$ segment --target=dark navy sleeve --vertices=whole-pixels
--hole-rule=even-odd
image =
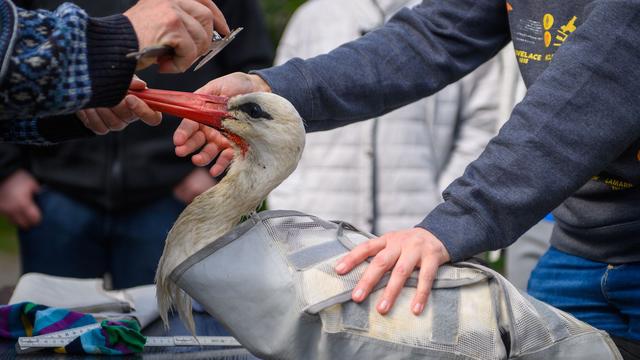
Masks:
[[[454,261],[460,260],[482,251],[501,248],[510,244],[529,228],[622,154],[640,135],[640,100],[640,71],[636,68],[640,57],[640,2],[629,0],[619,1],[596,1],[588,18],[555,53],[553,61],[528,90],[526,97],[515,109],[510,119],[488,146],[482,155],[468,167],[463,176],[452,183],[445,192],[445,202],[439,206],[419,225],[435,234],[445,245]]]
[[[459,79],[495,55],[510,40],[505,2],[497,0],[478,0],[432,1],[428,0],[411,10],[403,9],[384,26],[327,54],[306,60],[294,59],[280,66],[255,72],[268,82],[274,92],[290,100],[306,121],[308,130],[321,130],[333,128],[355,121],[374,117],[432,94],[449,84]]]

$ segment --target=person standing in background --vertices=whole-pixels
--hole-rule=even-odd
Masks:
[[[38,272],[61,276],[88,278],[102,277],[106,272],[111,274],[114,288],[123,288],[152,283],[167,232],[187,203],[216,182],[206,170],[194,167],[190,162],[175,156],[171,138],[179,120],[166,115],[163,124],[152,129],[138,123],[131,124],[124,132],[42,148],[0,144],[0,212],[20,228],[19,234],[23,272]],[[232,29],[241,26],[245,28],[235,41],[198,72],[189,71],[177,76],[156,74],[153,69],[138,74],[153,88],[193,91],[211,79],[230,72],[255,69],[271,65],[273,53],[257,0],[216,0]],[[134,4],[135,0],[99,1],[79,0],[75,2],[93,16],[102,16],[120,12]],[[60,4],[60,0],[17,1],[20,6],[30,8],[52,8]]]
[[[504,74],[501,56],[496,58],[473,73],[433,95],[374,119],[327,131],[307,134],[305,150],[296,171],[271,193],[268,202],[270,209],[295,209],[325,218],[344,220],[378,235],[399,228],[411,227],[442,201],[441,192],[454,179],[462,175],[466,165],[477,157],[508,115],[501,117],[499,92],[510,90],[501,84]],[[324,53],[342,44],[355,39],[377,28],[401,8],[419,3],[413,0],[352,0],[346,3],[338,0],[313,0],[302,5],[293,16],[286,29],[277,51],[275,64],[281,64],[295,57],[307,58]],[[320,32],[316,28],[328,23],[332,25]]]

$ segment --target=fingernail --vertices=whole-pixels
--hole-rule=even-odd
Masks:
[[[353,299],[360,301],[364,293],[364,290],[362,289],[357,289],[354,293],[353,297],[355,298]]]
[[[82,121],[86,121],[87,119],[87,115],[83,112],[85,111],[79,111],[78,113],[77,111],[77,115]]]
[[[413,308],[413,310],[414,314],[419,315],[422,311],[424,307],[424,304],[418,303],[416,303]]]
[[[389,303],[385,298],[378,306],[378,310],[381,312],[385,312],[388,311]]]
[[[337,273],[342,273],[346,270],[346,266],[347,267],[345,263],[339,263],[336,267],[335,269]]]
[[[127,96],[125,97],[125,101],[127,105],[127,106],[132,107],[136,105],[137,99],[133,96]]]

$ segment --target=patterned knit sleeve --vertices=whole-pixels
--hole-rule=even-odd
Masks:
[[[30,11],[18,9],[18,25],[15,37],[15,43],[8,70],[3,80],[0,93],[1,107],[0,118],[4,119],[28,118],[72,111],[85,105],[91,98],[91,85],[88,70],[86,42],[86,32],[87,16],[85,12],[72,4],[65,4],[53,13],[44,10]]]
[[[128,52],[138,48],[136,35],[126,17],[119,15],[106,18],[89,18],[83,10],[73,4],[65,3],[53,12],[42,10],[29,11],[17,8],[17,28],[13,38],[13,50],[0,86],[0,120],[32,119],[47,116],[71,113],[86,106],[113,106],[124,97],[136,64],[124,56]],[[26,124],[37,124],[37,120],[20,120],[20,125],[26,134]]]

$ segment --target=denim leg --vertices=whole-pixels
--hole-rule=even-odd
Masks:
[[[631,263],[620,265],[612,265],[608,267],[608,273],[604,287],[604,291],[610,303],[617,308],[625,319],[628,325],[626,334],[616,334],[614,335],[633,340],[640,341],[640,263]]]
[[[106,271],[106,246],[100,241],[99,234],[100,228],[97,224],[99,216],[92,208],[88,207],[61,193],[46,188],[36,196],[36,201],[42,212],[42,220],[40,224],[26,231],[19,231],[20,250],[23,272],[39,272],[51,275],[84,278],[101,278]]]
[[[168,196],[140,209],[133,211],[113,216],[113,232],[110,237],[112,255],[109,266],[113,281],[113,287],[117,289],[130,287],[153,283],[158,262],[163,250],[166,237],[168,232],[183,209],[185,205],[177,200],[172,196]]]
[[[625,337],[628,325],[625,316],[614,306],[610,304],[604,294],[603,283],[606,279],[608,264],[592,261],[562,252],[552,247],[541,259],[532,273],[529,283],[528,293],[538,299],[570,313],[579,319],[595,327],[606,331],[613,335]]]

